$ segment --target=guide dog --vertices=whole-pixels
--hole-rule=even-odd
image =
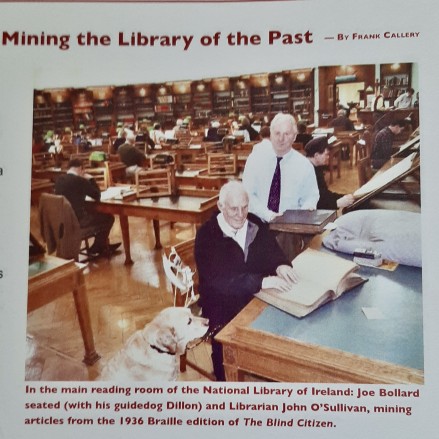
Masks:
[[[208,319],[194,316],[188,308],[182,307],[171,307],[163,310],[149,323],[142,329],[132,334],[123,347],[107,362],[97,380],[106,380],[149,381],[154,380],[173,381],[177,379],[179,368],[179,356],[184,353],[189,343],[206,335],[209,323]]]

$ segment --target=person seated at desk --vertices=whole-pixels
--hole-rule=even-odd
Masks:
[[[165,141],[165,134],[162,129],[160,124],[156,122],[153,126],[153,130],[150,132],[150,136],[155,145],[160,145],[162,141]]]
[[[78,219],[81,228],[96,227],[97,232],[93,244],[89,250],[89,254],[97,254],[112,253],[121,245],[119,243],[108,245],[108,240],[109,234],[114,222],[113,215],[97,212],[89,212],[86,208],[86,197],[88,196],[99,202],[101,195],[100,190],[97,184],[91,175],[86,173],[83,167],[83,162],[79,159],[73,159],[69,161],[69,168],[66,174],[61,176],[56,180],[54,190],[56,195],[63,195],[70,203]]]
[[[371,155],[371,160],[373,169],[378,169],[384,165],[391,157],[392,153],[392,149],[393,143],[395,136],[400,134],[404,130],[405,126],[405,121],[401,119],[390,123],[390,124],[382,129],[376,134],[373,145]]]
[[[205,137],[204,140],[210,142],[220,142],[224,136],[218,134],[218,130],[220,127],[220,122],[216,121],[212,121],[209,128],[208,129]]]
[[[142,142],[146,143],[148,149],[149,146],[149,149],[154,150],[155,148],[155,144],[153,140],[151,139],[150,134],[148,130],[142,130],[142,129],[137,132],[135,139],[135,142]]]
[[[239,130],[242,131],[247,131],[248,133],[249,141],[252,141],[257,140],[260,138],[259,134],[251,125],[250,120],[246,117],[244,116],[240,118],[240,125]]]
[[[112,145],[112,151],[113,153],[117,153],[119,147],[126,142],[126,133],[124,129],[122,128],[121,127],[118,131],[117,137],[114,141]]]
[[[297,124],[298,132],[298,133],[296,137],[295,142],[302,143],[303,147],[311,140],[314,138],[311,134],[307,133],[307,129],[306,124],[302,123]]]
[[[131,133],[127,135],[125,143],[119,147],[117,152],[119,156],[121,161],[126,165],[126,176],[130,177],[134,176],[137,171],[143,166],[145,165],[146,158],[144,153],[142,152],[135,146],[136,139],[135,134]]]
[[[254,147],[246,162],[243,175],[243,182],[250,198],[250,211],[266,222],[270,221],[288,209],[315,209],[319,198],[319,193],[314,170],[311,164],[303,155],[292,148],[297,132],[296,122],[292,115],[280,113],[273,118],[270,127],[271,148],[260,145]]]
[[[222,186],[219,196],[218,207],[220,212],[215,214],[198,230],[195,241],[195,258],[199,275],[199,290],[203,316],[209,319],[209,324],[212,332],[217,333],[219,329],[235,317],[261,288],[274,288],[280,292],[287,291],[297,280],[295,272],[283,254],[274,237],[268,230],[268,226],[255,216],[248,213],[248,196],[242,183],[234,179]],[[212,339],[212,357],[215,376],[218,381],[224,381],[225,377],[221,344]]]
[[[329,160],[329,146],[326,137],[317,137],[306,144],[305,149],[306,156],[313,165],[316,176],[320,197],[317,205],[317,209],[337,209],[346,207],[351,205],[355,200],[354,196],[350,194],[345,195],[330,191],[325,180],[324,169],[328,164]]]
[[[344,109],[339,109],[337,112],[337,117],[334,119],[329,123],[329,127],[333,127],[334,129],[338,129],[341,131],[354,131],[354,126],[351,120],[347,117],[346,112]]]

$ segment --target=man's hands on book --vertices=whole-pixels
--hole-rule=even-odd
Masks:
[[[292,284],[277,276],[269,276],[264,278],[263,277],[262,285],[262,289],[274,289],[279,291],[280,292],[288,292],[291,288]]]
[[[277,276],[283,279],[290,284],[297,283],[299,279],[297,274],[291,265],[280,265],[276,270],[276,272]]]
[[[286,265],[282,265],[277,268],[276,272],[277,276],[269,276],[264,278],[262,282],[262,289],[275,289],[281,292],[286,292],[290,291],[293,285],[298,282],[298,277],[292,266]]]

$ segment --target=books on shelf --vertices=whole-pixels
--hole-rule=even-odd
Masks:
[[[284,311],[297,317],[304,317],[324,304],[337,299],[344,293],[367,281],[354,272],[360,267],[352,261],[327,253],[308,248],[293,260],[293,266],[299,279],[297,283],[293,285],[290,291],[285,293],[274,289],[264,289],[257,293],[256,297]]]

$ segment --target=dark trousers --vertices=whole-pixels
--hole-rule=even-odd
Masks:
[[[93,245],[93,250],[102,250],[107,246],[108,242],[108,237],[111,229],[114,223],[114,215],[97,212],[89,212],[79,220],[81,228],[90,228],[94,229],[95,235],[95,239]]]

